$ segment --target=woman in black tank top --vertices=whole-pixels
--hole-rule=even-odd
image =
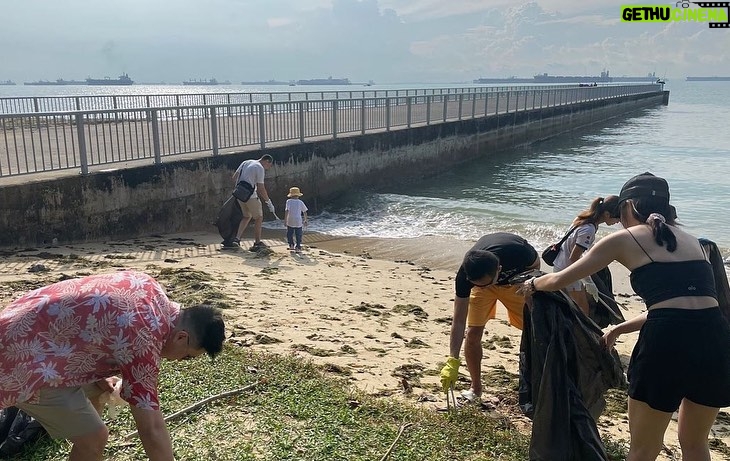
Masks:
[[[730,406],[730,326],[719,310],[712,268],[696,238],[675,227],[675,209],[669,204],[670,195],[667,181],[648,172],[634,177],[625,183],[619,196],[621,222],[625,229],[609,235],[593,246],[584,256],[564,270],[528,280],[521,289],[527,296],[536,291],[552,291],[560,289],[617,261],[632,271],[632,285],[647,305],[647,313],[619,325],[605,334],[603,340],[611,348],[617,336],[623,333],[641,330],[633,351],[628,371],[631,444],[627,461],[655,460],[663,445],[663,437],[673,412],[679,408],[679,440],[684,460],[710,460],[708,436],[720,408]]]

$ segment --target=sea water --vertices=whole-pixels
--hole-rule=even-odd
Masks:
[[[726,127],[730,117],[730,82],[688,82],[676,81],[666,85],[671,92],[669,105],[648,109],[568,135],[556,136],[548,141],[471,161],[422,182],[406,182],[375,193],[356,191],[343,197],[311,221],[310,229],[333,235],[390,238],[422,238],[445,245],[450,241],[472,241],[487,233],[502,231],[513,232],[523,236],[539,250],[561,237],[575,216],[596,197],[619,193],[622,184],[632,176],[648,171],[667,179],[680,222],[688,232],[716,241],[726,258],[730,255],[730,229],[728,215],[730,203],[730,132]],[[600,233],[610,232],[610,228],[602,225]]]

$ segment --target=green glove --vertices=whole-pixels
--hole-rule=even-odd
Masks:
[[[458,373],[460,365],[460,360],[450,356],[447,360],[446,365],[442,369],[440,373],[440,381],[444,392],[448,392],[448,391],[456,382],[458,378]]]

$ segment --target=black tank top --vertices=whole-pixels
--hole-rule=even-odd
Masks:
[[[645,302],[648,307],[665,300],[677,297],[688,296],[708,296],[717,298],[712,267],[709,262],[703,259],[677,262],[652,262],[634,269],[630,276],[631,285],[634,290]]]
[[[671,262],[662,262],[654,261],[636,239],[630,231],[628,232],[652,262],[636,268],[631,272],[630,279],[631,285],[635,292],[643,299],[647,306],[651,306],[665,300],[685,296],[708,296],[717,299],[712,265],[706,259]]]

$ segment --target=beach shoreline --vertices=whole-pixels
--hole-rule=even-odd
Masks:
[[[252,241],[246,238],[238,250],[221,250],[218,234],[201,232],[151,236],[127,240],[52,246],[47,248],[4,250],[0,268],[0,305],[4,306],[26,290],[65,278],[132,268],[158,276],[173,302],[183,287],[179,279],[168,278],[170,273],[201,274],[199,286],[217,289],[226,304],[227,338],[232,344],[278,354],[294,354],[348,380],[349,384],[372,395],[404,399],[437,411],[447,406],[438,381],[438,373],[447,356],[454,292],[454,277],[462,256],[473,242],[443,242],[436,239],[366,239],[305,232],[303,254],[288,252],[284,229],[264,229],[263,240],[271,249],[263,254],[246,250]],[[506,415],[519,427],[529,431],[530,423],[516,408],[516,391],[509,386],[518,374],[518,357],[521,332],[509,326],[504,308],[499,307],[496,319],[487,324],[484,336],[485,399],[491,411]],[[615,293],[627,320],[642,312],[644,307],[628,285],[628,272],[621,266],[611,265]],[[628,426],[625,414],[599,418],[599,429],[617,441],[629,440]],[[628,334],[618,340],[616,347],[625,367],[638,334]],[[725,410],[724,423],[717,426],[716,437],[730,445],[730,417]],[[677,454],[676,422],[672,422],[664,443]],[[468,376],[463,358],[458,389],[468,388]]]

